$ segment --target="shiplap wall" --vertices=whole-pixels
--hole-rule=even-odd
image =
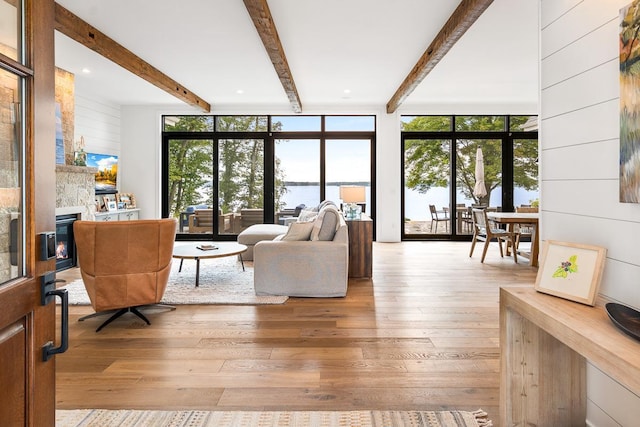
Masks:
[[[620,9],[632,0],[541,0],[541,99],[541,216],[541,238],[598,245],[609,249],[600,293],[611,299],[640,309],[640,251],[636,250],[640,235],[640,204],[619,203],[619,79],[618,42]],[[612,380],[592,365],[587,366],[588,425],[597,426],[636,426],[640,417],[640,398]]]
[[[104,101],[100,101],[90,95],[80,92],[76,89],[75,100],[75,116],[74,137],[75,141],[79,141],[81,136],[85,139],[85,151],[93,153],[106,154],[110,154],[120,156],[121,152],[121,107]]]

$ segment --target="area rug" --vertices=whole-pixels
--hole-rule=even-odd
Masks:
[[[56,427],[131,427],[135,426],[154,427],[359,427],[489,427],[493,425],[483,410],[473,412],[455,411],[280,411],[276,412],[230,411],[153,411],[89,409],[85,410],[56,410]]]
[[[196,262],[192,260],[184,260],[182,272],[178,271],[180,264],[179,260],[173,260],[172,268],[167,288],[161,302],[174,305],[197,304],[257,305],[268,304],[282,304],[288,300],[287,296],[256,296],[253,284],[253,268],[245,263],[245,272],[236,257],[227,257],[210,260],[200,260],[200,276],[199,287],[195,287]],[[89,305],[90,301],[82,280],[78,279],[64,286],[68,291],[70,305]]]

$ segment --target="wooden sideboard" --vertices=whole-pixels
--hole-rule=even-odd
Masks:
[[[603,306],[592,307],[537,292],[531,287],[510,287],[500,289],[500,326],[501,358],[500,409],[500,426],[585,426],[586,412],[586,360],[637,395],[640,394],[640,342],[628,336],[613,325]]]
[[[350,220],[346,220],[349,237],[349,277],[354,278],[372,278],[372,250],[373,228],[373,219],[363,214],[359,219]]]

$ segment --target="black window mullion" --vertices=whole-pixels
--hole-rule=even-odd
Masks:
[[[320,201],[325,200],[326,196],[326,140],[323,136],[320,139]]]
[[[456,238],[457,232],[455,225],[455,215],[457,215],[456,207],[457,199],[457,140],[451,136],[450,143],[450,178],[449,176],[450,182],[449,186],[450,192],[450,204],[449,208],[450,216],[450,231],[452,239]]]
[[[161,195],[162,193],[161,202],[161,218],[169,218],[169,196],[168,198],[169,191],[169,141],[170,137],[165,133],[163,133],[162,138],[162,144],[161,151],[162,149],[161,162]]]
[[[263,157],[264,161],[263,169],[264,171],[264,200],[263,198],[264,219],[265,223],[273,224],[275,220],[275,140],[271,134],[264,139],[264,148],[265,152]]]
[[[513,146],[513,139],[510,135],[502,139],[502,210],[506,212],[514,212],[514,166],[513,157],[514,153]]]

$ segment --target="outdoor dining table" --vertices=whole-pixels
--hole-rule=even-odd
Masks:
[[[508,230],[512,232],[516,224],[523,224],[531,226],[532,230],[531,245],[531,252],[518,251],[518,254],[529,258],[529,265],[538,267],[539,247],[538,225],[539,221],[539,213],[500,212],[487,212],[487,217],[494,222],[501,224],[507,224]],[[507,251],[509,251],[509,247],[507,247]]]

